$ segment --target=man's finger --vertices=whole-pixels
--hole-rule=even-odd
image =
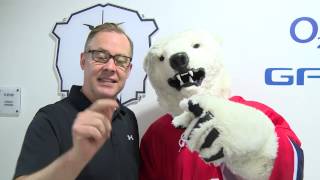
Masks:
[[[96,140],[104,138],[103,137],[103,136],[99,130],[95,127],[91,126],[86,126],[80,125],[78,126],[73,128],[74,130],[75,135],[76,133],[76,138],[82,139],[85,138],[91,138]]]
[[[113,113],[118,107],[119,106],[116,100],[108,99],[100,99],[96,101],[88,108],[88,109],[95,112],[101,113],[109,118],[111,118]]]

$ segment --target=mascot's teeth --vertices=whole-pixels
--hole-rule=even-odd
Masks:
[[[193,76],[193,71],[189,70],[191,71],[188,71],[189,76],[190,74],[189,78],[189,82],[194,83]]]
[[[193,83],[194,82],[193,77],[194,74],[193,71],[189,70],[191,71],[189,71],[185,73],[177,74],[176,77],[179,81],[180,85],[180,86],[184,85],[185,82],[182,80],[182,77],[188,77],[190,83]]]
[[[189,82],[193,83],[194,82],[191,76],[189,76]]]
[[[205,72],[203,68],[199,68],[197,69],[191,68],[193,69],[183,69],[183,72],[178,72],[172,77],[167,80],[169,85],[174,88],[175,88],[179,91],[183,88],[189,87],[192,86],[200,86],[202,82],[202,81],[205,77]]]
[[[184,83],[182,80],[180,75],[178,74],[177,73],[176,77],[179,81],[180,82],[180,86],[182,86]]]
[[[188,73],[183,73],[179,75],[183,76],[188,75],[190,73],[186,72]]]

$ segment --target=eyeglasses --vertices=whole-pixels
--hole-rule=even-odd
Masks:
[[[101,63],[103,64],[108,62],[111,58],[113,59],[116,66],[124,69],[128,68],[131,62],[132,59],[133,58],[122,55],[111,55],[108,51],[98,50],[89,50],[86,52],[91,54],[91,56],[92,60],[96,62]]]

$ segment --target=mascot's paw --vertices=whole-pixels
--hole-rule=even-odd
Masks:
[[[181,109],[185,111],[181,114],[173,118],[172,123],[176,128],[187,128],[192,120],[195,118],[194,114],[190,113],[189,110],[189,104],[188,106],[189,100],[187,99],[183,99],[179,104]]]
[[[216,120],[212,112],[204,110],[197,101],[192,99],[186,100],[179,104],[187,104],[187,108],[184,108],[185,112],[177,117],[185,117],[194,118],[191,124],[189,119],[189,125],[190,125],[186,131],[185,130],[185,135],[187,139],[187,143],[190,150],[194,151],[198,151],[200,155],[206,162],[210,162],[218,165],[222,162],[224,155],[223,151],[223,147],[218,144],[214,146],[211,145],[216,141],[220,134],[218,130],[214,127],[213,122]]]
[[[190,122],[190,114],[185,112],[183,113],[178,116],[174,117],[173,121],[172,119],[172,125],[173,123],[174,127],[179,128],[184,128],[188,127],[188,126]]]

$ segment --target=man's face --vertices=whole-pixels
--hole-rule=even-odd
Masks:
[[[126,80],[131,70],[132,65],[130,64],[128,68],[117,67],[113,58],[109,59],[109,61],[105,63],[99,63],[94,61],[90,53],[81,53],[81,67],[84,71],[83,93],[92,101],[103,98],[116,98],[117,94],[123,89]],[[113,55],[120,55],[124,56],[131,57],[131,49],[130,44],[126,36],[122,34],[115,32],[99,32],[93,37],[88,46],[90,50],[106,51]]]

